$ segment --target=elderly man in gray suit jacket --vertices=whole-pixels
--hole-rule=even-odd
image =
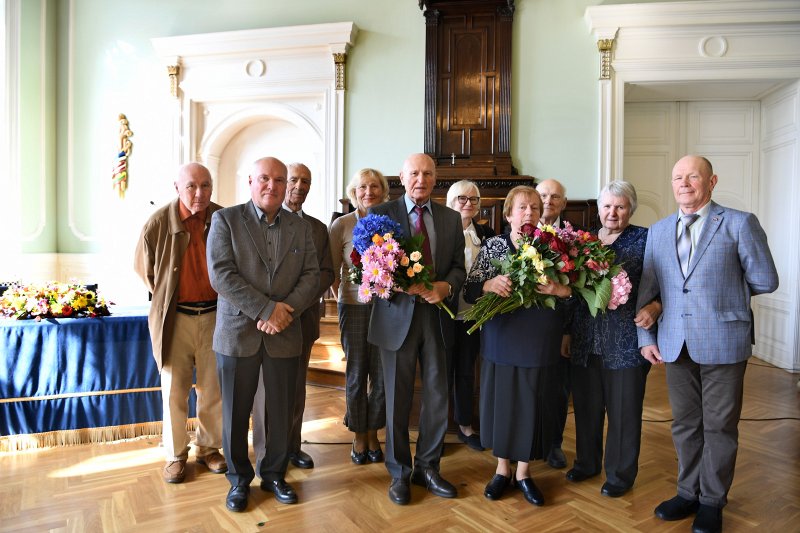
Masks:
[[[280,503],[296,503],[297,495],[284,479],[288,458],[288,440],[302,338],[299,316],[312,302],[317,293],[319,270],[309,222],[282,209],[287,179],[287,167],[276,158],[262,158],[255,162],[250,177],[251,201],[214,212],[207,243],[208,270],[212,287],[218,292],[217,318],[213,341],[223,402],[223,446],[228,466],[227,477],[231,485],[226,501],[228,510],[239,512],[246,509],[250,483],[256,475],[249,459],[247,438],[250,413],[261,373],[265,385],[269,438],[264,459],[260,465],[261,489],[272,492]]]
[[[672,433],[679,461],[677,496],[660,504],[654,512],[662,520],[679,520],[696,513],[692,528],[695,533],[722,531],[722,513],[733,478],[738,442],[738,424],[742,410],[743,383],[747,360],[752,353],[751,342],[752,317],[750,305],[751,296],[774,291],[778,286],[778,277],[765,234],[755,215],[721,206],[710,200],[717,178],[708,159],[696,156],[685,156],[675,164],[672,174],[672,185],[679,212],[657,222],[649,230],[638,300],[638,308],[659,297],[664,310],[655,328],[646,323],[638,331],[642,356],[655,365],[667,362],[666,375],[673,416]]]
[[[374,300],[367,340],[380,348],[386,395],[386,466],[393,479],[389,489],[389,499],[397,504],[404,505],[410,501],[410,482],[424,486],[435,495],[450,498],[458,496],[455,487],[439,475],[439,463],[447,426],[448,406],[448,392],[445,348],[439,308],[435,305],[458,293],[466,276],[464,258],[465,245],[460,216],[456,211],[431,201],[431,195],[436,182],[435,164],[427,154],[413,154],[405,160],[400,176],[406,192],[401,198],[370,209],[371,213],[388,216],[400,224],[405,235],[425,233],[428,246],[425,252],[425,263],[434,265],[435,279],[430,290],[421,284],[413,285],[407,293],[395,293],[391,298]],[[408,426],[413,395],[417,361],[420,365],[423,391],[418,436],[413,469],[410,449]]]
[[[301,217],[311,225],[312,237],[320,271],[319,285],[313,302],[300,316],[300,320],[303,342],[298,369],[294,405],[289,440],[289,458],[291,463],[299,468],[309,469],[314,467],[313,458],[301,449],[301,433],[306,397],[306,378],[312,349],[315,342],[320,337],[320,309],[319,302],[332,283],[334,278],[327,226],[317,219],[303,212],[302,207],[311,188],[311,173],[307,166],[301,163],[291,163],[287,166],[288,172],[288,180],[283,208]],[[253,445],[256,456],[257,470],[264,458],[267,439],[266,417],[263,402],[265,392],[263,380],[260,380],[253,409]]]

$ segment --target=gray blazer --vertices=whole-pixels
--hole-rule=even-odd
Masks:
[[[334,281],[334,274],[327,226],[316,218],[304,213],[302,218],[310,224],[313,243],[318,261],[319,271],[319,281],[318,288],[314,296],[313,301],[301,315],[301,322],[304,335],[308,338],[304,338],[305,344],[314,341],[320,337],[320,307],[319,302]]]
[[[459,213],[445,206],[432,202],[432,214],[436,236],[436,249],[433,253],[436,266],[436,281],[447,281],[452,289],[453,298],[446,302],[450,309],[455,311],[457,304],[457,297],[466,277],[464,254],[465,244],[461,219]],[[374,298],[368,334],[368,341],[386,350],[395,351],[399,350],[408,333],[414,309],[414,297],[403,293],[397,293],[387,300]],[[404,197],[402,196],[396,200],[385,203],[370,209],[370,213],[388,216],[400,224],[405,235],[411,235]]]
[[[207,243],[207,257],[210,282],[219,295],[213,345],[214,351],[232,357],[254,356],[262,342],[269,357],[296,357],[300,355],[302,338],[299,316],[312,302],[317,293],[319,278],[319,268],[309,223],[285,210],[280,213],[281,236],[275,272],[270,276],[266,261],[266,245],[261,225],[252,201],[218,211],[213,215]],[[257,319],[268,319],[278,301],[282,301],[294,307],[293,321],[286,329],[275,335],[267,335],[256,328]]]
[[[778,276],[763,229],[753,214],[727,208],[711,202],[710,209],[690,261],[686,278],[682,274],[676,250],[677,230],[677,212],[657,222],[649,230],[637,303],[637,310],[659,295],[664,308],[655,328],[649,330],[638,328],[639,347],[657,344],[664,362],[673,362],[679,357],[684,341],[693,360],[701,364],[730,364],[746,360],[751,354],[751,335],[752,319],[750,301],[752,295],[773,292],[778,286]]]

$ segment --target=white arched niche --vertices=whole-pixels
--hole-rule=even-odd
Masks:
[[[231,205],[249,198],[247,179],[251,162],[263,156],[275,156],[287,163],[296,161],[306,164],[312,172],[313,186],[304,210],[326,222],[338,207],[338,199],[344,189],[344,100],[346,55],[355,40],[357,29],[353,22],[335,23],[191,35],[153,39],[153,45],[167,68],[173,101],[173,162],[177,165],[190,161],[200,161],[209,167],[215,180],[215,198],[223,205]]]

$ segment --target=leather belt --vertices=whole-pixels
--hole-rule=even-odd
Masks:
[[[176,309],[177,312],[188,315],[197,316],[211,312],[216,311],[217,305],[217,300],[209,300],[211,301],[193,302],[186,302],[178,303]]]

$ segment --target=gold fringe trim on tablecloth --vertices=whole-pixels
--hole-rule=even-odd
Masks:
[[[156,436],[160,438],[162,431],[162,421],[153,421],[126,425],[76,429],[72,430],[61,430],[41,433],[0,436],[0,453],[48,448],[56,446],[67,446],[91,443],[108,443],[139,438]],[[195,431],[198,425],[198,418],[189,418],[187,422],[187,431]]]

